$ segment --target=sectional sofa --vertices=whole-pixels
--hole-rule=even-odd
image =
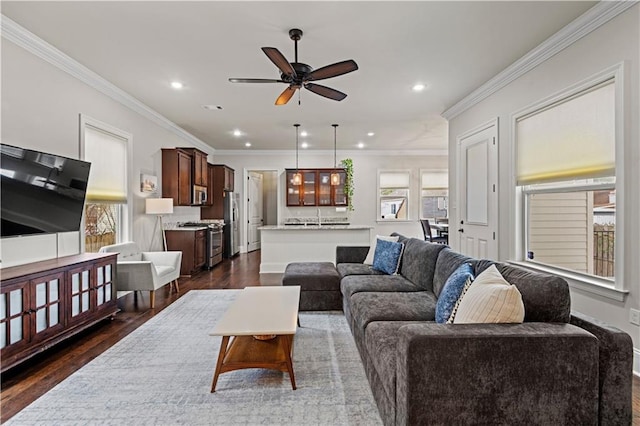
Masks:
[[[520,424],[543,425],[631,425],[632,342],[628,334],[572,311],[568,283],[559,277],[529,271],[506,264],[469,258],[445,246],[398,235],[404,247],[399,273],[395,275],[382,274],[364,263],[369,247],[337,247],[336,266],[339,273],[344,312],[354,337],[383,422],[387,425]],[[476,276],[493,263],[507,281],[519,289],[525,309],[523,324],[435,324],[434,319],[437,300],[449,275],[465,262],[471,263]]]

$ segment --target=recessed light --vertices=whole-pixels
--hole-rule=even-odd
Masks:
[[[182,83],[178,81],[175,81],[171,82],[171,87],[175,89],[182,89],[184,87]]]
[[[233,131],[233,135],[237,137],[238,137],[242,136],[242,132],[238,129],[236,129]]]
[[[252,144],[250,142],[246,142],[245,145],[247,147],[251,147]]]
[[[416,84],[412,87],[412,90],[418,92],[422,91],[427,87],[424,84],[420,83]]]
[[[300,134],[301,137],[305,137],[309,135],[308,134],[306,131],[302,131]]]
[[[364,143],[363,142],[359,142],[357,146],[357,147],[361,149],[365,147]]]
[[[305,149],[309,147],[307,146],[309,146],[307,142],[303,142],[301,145],[302,148]]]
[[[375,133],[373,132],[368,132],[367,135],[368,136],[370,137],[375,135]]]
[[[223,108],[222,106],[218,105],[204,105],[202,106],[204,109],[211,110],[222,110]]]

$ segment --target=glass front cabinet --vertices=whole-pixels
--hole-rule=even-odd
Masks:
[[[294,182],[295,169],[286,169],[286,196],[287,206],[346,206],[348,202],[345,191],[346,173],[343,169],[300,169],[299,172],[302,176],[302,181],[301,185],[295,185]],[[331,173],[338,173],[341,182],[337,185],[331,185]]]
[[[65,338],[117,312],[114,277],[116,261],[116,254],[84,254],[45,261],[3,269],[2,282],[0,289],[0,355],[3,359],[2,372],[11,367]]]

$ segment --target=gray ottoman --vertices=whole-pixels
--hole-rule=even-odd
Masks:
[[[299,262],[287,264],[282,281],[283,286],[292,285],[297,285],[301,286],[301,290],[299,310],[304,311],[342,310],[342,296],[340,290],[340,277],[333,263],[329,262]]]

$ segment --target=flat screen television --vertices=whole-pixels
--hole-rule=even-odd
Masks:
[[[0,190],[0,238],[34,234],[79,231],[83,210],[90,169],[90,163],[53,154],[41,152],[4,144],[0,144],[1,157],[0,162],[1,185]]]

